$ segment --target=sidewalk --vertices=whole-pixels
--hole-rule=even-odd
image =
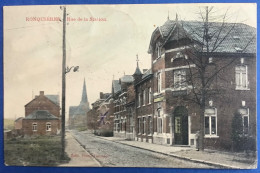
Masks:
[[[112,141],[126,145],[135,147],[170,156],[199,163],[202,163],[222,168],[231,169],[255,169],[257,166],[257,161],[252,156],[248,157],[245,153],[238,153],[224,152],[213,150],[206,150],[202,152],[190,147],[185,147],[169,146],[147,143],[148,142],[132,141],[124,140],[123,138],[111,137],[103,137],[97,136],[97,137],[108,140]]]
[[[66,144],[65,151],[71,159],[68,163],[60,165],[58,166],[65,167],[99,167],[101,166],[98,161],[97,161],[77,142],[71,134],[70,132],[66,132]]]

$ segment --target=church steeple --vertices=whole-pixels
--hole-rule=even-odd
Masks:
[[[136,58],[137,56],[136,62],[137,60],[137,65],[136,70],[134,74],[135,75],[142,75],[141,71],[139,67],[138,60],[139,62],[138,55],[137,53]]]
[[[88,100],[86,88],[85,78],[84,77],[83,87],[82,94],[82,98],[80,103],[83,104],[89,103],[88,102]]]
[[[136,55],[137,59],[136,62],[137,60],[137,66],[134,74],[133,75],[135,82],[136,83],[141,80],[142,76],[142,73],[139,67],[138,60],[139,62],[138,55]]]

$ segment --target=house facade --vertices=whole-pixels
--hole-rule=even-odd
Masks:
[[[256,143],[256,29],[247,25],[239,23],[235,24],[231,23],[208,23],[189,21],[179,21],[177,17],[175,21],[169,19],[161,26],[156,28],[151,36],[148,53],[151,55],[151,69],[141,72],[138,63],[134,74],[132,75],[133,79],[126,82],[122,80],[125,76],[117,80],[112,80],[112,97],[114,105],[114,136],[138,141],[158,144],[179,146],[181,145],[195,147],[199,137],[203,132],[205,148],[210,148],[224,150],[228,150],[232,149],[232,137],[234,114],[238,113],[242,118],[241,126],[244,136]],[[203,34],[206,26],[207,28],[207,35]]]
[[[231,149],[232,145],[231,135],[232,129],[232,119],[237,111],[241,113],[243,120],[243,128],[244,134],[256,139],[256,60],[255,29],[243,24],[238,24],[234,28],[232,23],[223,28],[225,36],[219,37],[219,46],[213,47],[214,43],[209,44],[210,49],[213,50],[209,56],[198,56],[198,54],[206,52],[201,44],[201,40],[196,35],[200,30],[204,23],[196,22],[185,22],[168,19],[163,26],[157,28],[152,34],[149,49],[151,56],[153,79],[153,112],[154,118],[153,139],[153,143],[172,145],[187,145],[194,146],[196,143],[196,134],[200,129],[200,116],[202,112],[198,103],[195,98],[200,96],[201,81],[202,77],[197,73],[201,72],[200,65],[205,65],[205,78],[208,82],[205,88],[207,92],[205,103],[204,118],[204,143],[206,148]],[[212,23],[212,28],[216,28],[222,25],[217,23]],[[215,38],[212,35],[212,43]]]
[[[44,91],[40,91],[40,94],[27,104],[25,106],[25,116],[22,120],[22,128],[24,135],[32,136],[33,135],[55,135],[59,133],[61,128],[60,127],[61,123],[60,122],[60,115],[59,96],[57,95],[44,95]]]

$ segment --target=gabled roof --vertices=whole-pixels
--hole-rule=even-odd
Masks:
[[[59,100],[59,96],[57,95],[45,95],[46,97],[54,103],[59,106],[60,104]]]
[[[146,71],[145,72],[142,77],[142,79],[146,78],[148,75],[152,74],[152,70],[150,69]]]
[[[121,89],[121,85],[119,84],[119,80],[113,80],[112,83],[112,85],[114,93],[116,93],[120,91]]]
[[[212,22],[208,22],[209,30],[209,35],[211,38],[209,42],[210,50],[214,49],[214,53],[215,52],[222,53],[238,53],[242,51],[245,53],[256,53],[256,28],[240,23],[230,23]],[[194,21],[180,21],[176,22],[175,20],[167,20],[163,25],[159,27],[160,32],[161,36],[162,42],[168,42],[177,40],[185,37],[195,41],[201,43],[203,42],[204,28],[204,22]],[[152,33],[152,35],[148,52],[151,53],[154,48],[156,39]],[[214,48],[216,47],[215,40],[218,40],[219,45],[215,50]],[[158,32],[157,28],[154,32]]]
[[[15,122],[16,122],[24,118],[25,117],[20,117],[16,119]]]
[[[59,95],[44,95],[45,97],[53,103],[58,106],[60,106],[59,103]],[[34,99],[33,99],[24,106],[26,106],[35,100],[39,98],[39,97],[37,94]]]
[[[70,106],[69,109],[69,116],[75,115],[74,114],[76,111],[78,106]]]
[[[134,81],[134,79],[132,75],[124,75],[124,76],[120,78],[121,82],[130,83]]]
[[[50,113],[49,111],[45,110],[37,110],[35,111],[24,118],[26,120],[57,120],[60,119]]]

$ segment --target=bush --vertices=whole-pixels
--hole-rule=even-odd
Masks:
[[[248,150],[255,151],[256,149],[256,143],[254,138],[250,136],[244,135],[243,130],[243,123],[242,116],[237,112],[236,112],[233,117],[232,122],[232,130],[231,137],[233,145],[233,150],[236,151],[250,151]]]
[[[101,129],[100,130],[96,130],[95,129],[94,134],[98,136],[111,137],[113,136],[113,131]]]

